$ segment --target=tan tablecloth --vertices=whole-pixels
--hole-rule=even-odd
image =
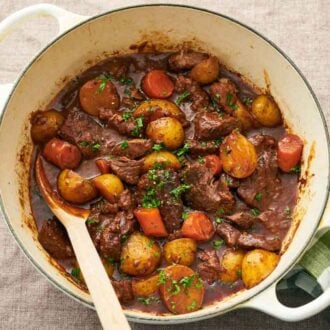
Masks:
[[[327,117],[328,125],[330,121],[330,69],[330,0],[209,0],[205,1],[199,0],[183,1],[180,2],[204,7],[233,17],[254,28],[265,35],[279,46],[292,58],[308,79],[316,94]],[[99,329],[100,325],[95,312],[79,304],[57,290],[36,271],[23,255],[6,227],[0,213],[0,324],[0,329]],[[31,21],[0,44],[0,83],[12,82],[23,67],[32,57],[56,32],[56,22],[48,17]],[[197,323],[178,326],[153,326],[132,324],[133,329],[145,330],[153,328],[165,329],[235,329],[330,329],[330,316],[328,312],[324,312],[308,320],[293,324],[285,323],[255,311],[245,310],[232,312],[224,316]],[[174,1],[127,1],[59,0],[49,2],[83,15],[93,15],[117,7],[140,3],[176,2]],[[0,19],[26,6],[44,1],[22,0],[0,0]],[[286,297],[293,303],[298,304],[302,297],[295,292],[295,296]]]

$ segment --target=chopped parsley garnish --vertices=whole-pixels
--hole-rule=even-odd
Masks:
[[[103,74],[96,78],[96,79],[100,81],[100,83],[96,92],[98,94],[104,91],[105,88],[108,81],[112,81],[114,79],[112,75],[110,74]]]
[[[171,294],[171,295],[175,295],[179,294],[181,290],[179,285],[177,281],[176,280],[172,280],[171,287],[167,290],[172,293]]]
[[[154,244],[155,243],[154,240],[150,239],[148,243],[147,244],[147,245],[150,249]]]
[[[220,208],[216,211],[216,215],[221,215],[225,214],[225,211],[223,207],[221,208]]]
[[[144,117],[138,117],[135,119],[135,123],[136,127],[133,130],[131,134],[132,134],[132,136],[136,137],[140,135],[141,134],[141,130],[142,130],[144,126],[143,122],[144,124]]]
[[[291,214],[291,210],[287,205],[284,210],[284,212],[286,215],[290,215]]]
[[[120,84],[125,85],[131,85],[133,81],[131,78],[127,77],[122,77],[121,79],[120,77],[120,81],[119,79]]]
[[[153,181],[157,181],[158,178],[157,171],[156,169],[152,169],[150,170],[149,170],[147,175],[149,180]]]
[[[73,268],[71,271],[71,275],[76,278],[79,279],[81,272],[80,268]]]
[[[124,111],[122,116],[124,121],[126,122],[127,121],[132,117],[132,113],[127,111]]]
[[[139,297],[138,296],[137,301],[140,303],[144,305],[149,305],[154,302],[157,303],[161,302],[160,301],[160,299],[156,297],[147,297],[149,298],[143,297]]]
[[[152,150],[156,151],[160,151],[160,150],[164,149],[164,147],[163,143],[159,143],[161,144],[154,144],[154,147],[153,145]]]
[[[189,154],[190,147],[186,142],[183,147],[179,149],[174,152],[178,157],[181,157],[187,154],[188,152]]]
[[[249,97],[244,97],[243,102],[245,105],[250,106],[252,105],[253,101],[253,99]]]
[[[197,305],[197,303],[195,299],[191,302],[191,304],[186,307],[187,311],[192,311],[196,309]]]
[[[184,184],[181,185],[171,190],[170,193],[172,195],[177,199],[179,198],[181,194],[190,189],[190,185]]]
[[[233,101],[234,96],[233,94],[229,92],[228,94],[227,92],[226,101],[226,105],[230,107],[231,109],[235,111],[235,109],[236,111],[238,107]]]
[[[191,275],[193,276],[186,276],[180,279],[179,283],[182,285],[185,290],[186,290],[190,287],[191,287],[192,284],[194,280],[195,276],[196,275]]]
[[[222,144],[223,138],[218,138],[214,140],[214,141],[216,145],[216,146],[220,146],[221,142]]]
[[[110,257],[105,257],[105,259],[108,263],[113,264],[115,264],[115,259]]]
[[[256,208],[252,208],[250,211],[251,215],[255,217],[259,216],[260,215],[260,211]]]
[[[93,224],[98,223],[98,220],[94,218],[89,218],[86,220],[86,224],[90,225]]]
[[[128,148],[129,145],[127,140],[125,140],[121,143],[120,147],[122,147],[120,148],[124,150]]]
[[[216,216],[215,221],[217,224],[220,224],[224,221],[223,218],[217,217]]]
[[[221,239],[217,240],[214,240],[212,243],[212,244],[215,249],[219,249],[224,243],[225,242]]]
[[[258,201],[258,202],[262,200],[262,193],[261,192],[257,192],[255,196],[255,200]]]
[[[239,268],[236,272],[237,277],[240,278],[242,277],[242,270],[240,269]]]
[[[179,105],[188,98],[191,94],[189,91],[184,91],[183,93],[179,94],[175,102],[178,106]]]
[[[294,166],[292,169],[291,167],[290,173],[300,174],[299,173],[301,172],[301,168],[300,165],[298,165]]]
[[[83,147],[87,147],[91,149],[91,150],[95,152],[100,150],[101,146],[97,141],[90,142],[86,141],[80,141],[78,144]]]
[[[144,208],[155,208],[159,206],[160,206],[161,203],[156,196],[156,193],[154,188],[149,188],[144,196],[143,195],[142,206]]]
[[[184,211],[182,214],[182,219],[185,220],[186,220],[189,214],[188,212]]]
[[[201,164],[205,164],[205,158],[201,156],[198,156],[198,162]]]
[[[160,270],[159,273],[159,278],[157,283],[158,285],[165,284],[166,280],[166,274],[164,270]]]

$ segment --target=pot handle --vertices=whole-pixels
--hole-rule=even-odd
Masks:
[[[305,253],[299,262],[284,279],[282,287],[288,287],[286,283],[290,283],[293,274],[295,279],[293,285],[301,288],[312,295],[316,287],[314,277],[323,291],[324,292],[311,302],[302,306],[293,308],[283,305],[278,299],[276,293],[277,282],[264,291],[240,306],[243,308],[252,308],[261,311],[279,319],[286,321],[299,321],[310,317],[317,314],[330,305],[330,198],[329,200],[315,238],[310,247]]]
[[[23,23],[28,19],[37,16],[52,16],[57,20],[59,25],[58,35],[75,25],[88,18],[88,16],[84,16],[73,13],[54,5],[50,4],[37,4],[22,9],[10,15],[3,20],[0,24],[0,41],[4,38],[19,25]]]

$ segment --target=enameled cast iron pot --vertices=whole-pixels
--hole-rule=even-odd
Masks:
[[[38,270],[54,285],[73,298],[89,307],[93,307],[90,296],[65,277],[45,252],[36,238],[36,229],[31,213],[28,195],[28,178],[32,149],[29,133],[29,116],[32,112],[43,108],[69,80],[96,62],[114,53],[134,52],[130,46],[147,42],[158,50],[170,50],[187,40],[193,47],[202,49],[216,55],[226,66],[239,72],[260,87],[268,88],[282,109],[287,125],[305,140],[302,171],[303,181],[300,187],[298,204],[295,211],[293,224],[283,248],[284,253],[275,271],[260,284],[217,303],[190,314],[157,316],[137,311],[127,311],[126,315],[131,321],[147,323],[180,323],[201,320],[238,308],[251,307],[285,320],[293,321],[312,316],[330,304],[330,272],[323,273],[323,294],[311,303],[298,308],[286,308],[276,299],[275,284],[294,266],[315,237],[330,226],[329,179],[329,137],[324,117],[314,94],[304,77],[288,57],[271,42],[250,28],[228,17],[201,9],[178,5],[145,5],[116,10],[91,18],[76,15],[52,5],[43,4],[29,7],[10,16],[0,24],[0,39],[21,20],[36,15],[51,15],[59,21],[60,35],[35,57],[22,73],[14,85],[1,86],[1,99],[5,104],[0,127],[0,169],[1,207],[8,226],[22,250]]]

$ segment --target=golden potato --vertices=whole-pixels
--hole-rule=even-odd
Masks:
[[[192,264],[195,261],[197,249],[197,242],[190,238],[179,238],[181,239],[176,239],[168,242],[164,245],[163,249],[164,253],[164,258],[168,264],[174,264],[172,263],[188,266]]]
[[[257,154],[254,146],[246,137],[241,134],[235,129],[230,135],[226,137],[220,147],[220,156],[223,166],[223,170],[230,175],[236,178],[243,178],[247,177],[253,173],[257,165]]]
[[[253,118],[249,111],[246,108],[240,101],[237,101],[236,103],[237,109],[233,112],[233,116],[237,118],[239,121],[241,129],[245,131],[250,129],[253,128]]]
[[[252,112],[257,120],[259,122],[264,126],[269,127],[273,127],[278,125],[282,123],[282,118],[281,113],[278,107],[274,101],[272,99],[265,95],[259,95],[259,96],[255,98],[252,104]]]
[[[134,232],[128,239],[124,245],[122,249],[121,256],[121,263],[120,267],[121,271],[127,274],[135,276],[142,276],[150,274],[155,270],[159,263],[161,259],[161,251],[160,247],[158,243],[152,240],[143,234],[139,232]]]
[[[71,202],[77,204],[83,204],[97,197],[98,194],[96,189],[90,181],[84,178],[77,173],[71,170],[66,169],[61,171],[59,175],[57,180],[57,184],[58,190],[60,194],[66,201]]]
[[[257,249],[247,252],[243,259],[242,266],[242,277],[244,285],[248,288],[255,286],[268,276],[275,268],[279,261],[280,257],[275,253],[260,249]]]
[[[177,119],[180,121],[185,119],[185,115],[178,106],[174,103],[170,101],[162,99],[151,99],[142,102],[133,112],[133,117],[137,118],[138,117],[143,117],[146,122],[150,122],[154,120],[158,119],[162,117],[172,117]]]
[[[240,278],[241,278],[242,268],[242,262],[245,254],[246,253],[242,250],[227,249],[224,253],[220,261],[221,269],[221,270],[219,274],[219,279],[224,282],[229,283],[230,283],[234,282]]]
[[[35,113],[32,117],[31,122],[32,126],[31,127],[31,137],[35,143],[44,143],[56,136],[57,132],[63,123],[64,122],[64,118],[60,112],[53,110],[43,112],[39,111]]]
[[[123,192],[124,188],[123,184],[120,179],[116,175],[112,174],[104,174],[93,178],[93,180],[92,181],[94,185],[100,192],[103,197],[105,197],[108,201],[113,202],[117,196],[121,194]]]
[[[163,164],[165,168],[171,168],[176,170],[180,168],[181,164],[177,157],[172,153],[167,151],[162,150],[160,151],[156,151],[148,155],[144,158],[144,162],[143,167],[144,171],[147,171],[153,168],[155,164]]]
[[[208,58],[201,61],[201,62],[194,66],[190,73],[190,77],[201,84],[208,84],[212,82],[217,79],[218,75],[219,75],[220,67],[218,59],[214,56],[212,56]]]
[[[147,136],[155,142],[164,144],[167,149],[173,150],[179,148],[183,144],[185,135],[184,134],[184,130],[181,124],[177,119],[170,117],[163,117],[149,123],[147,127],[146,132]]]
[[[132,283],[132,287],[134,295],[135,296],[149,296],[157,292],[158,290],[158,286],[159,276],[158,274],[147,278],[139,280],[133,280]]]

